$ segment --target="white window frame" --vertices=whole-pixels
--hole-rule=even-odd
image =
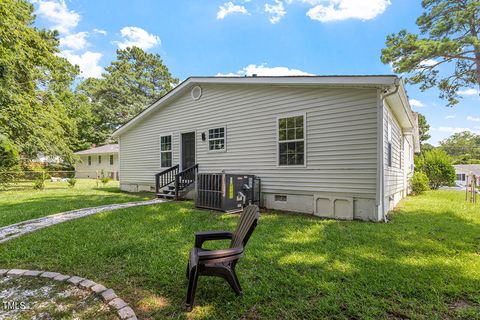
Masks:
[[[87,165],[90,166],[92,165],[92,158],[89,154],[89,156],[87,156]]]
[[[163,134],[159,135],[159,142],[160,160],[160,168],[163,169],[167,169],[173,166],[174,161],[173,160],[173,138],[173,133],[165,133],[167,134]],[[161,148],[161,139],[162,137],[166,137],[169,136],[171,137],[171,149],[168,151],[162,151]],[[172,162],[170,167],[163,167],[162,164],[162,155],[163,153],[167,153],[170,152],[171,154],[171,160]]]
[[[100,155],[98,155],[97,160],[99,165],[102,164],[102,156]]]
[[[110,165],[114,165],[114,155],[109,155],[109,163]]]
[[[276,166],[279,168],[303,168],[307,167],[307,112],[300,112],[298,113],[291,113],[279,115],[276,118],[275,126],[276,134]],[[303,140],[304,144],[304,161],[303,165],[280,165],[279,152],[280,146],[279,148],[280,143],[295,142],[301,141]],[[299,116],[303,116],[303,128],[304,134],[303,139],[289,140],[279,141],[279,120],[286,118],[296,117]]]
[[[226,152],[227,150],[227,126],[225,125],[220,125],[216,126],[212,126],[208,128],[206,132],[207,138],[207,152],[210,153],[215,153]],[[210,141],[219,140],[220,140],[223,139],[224,141],[224,147],[225,148],[221,149],[210,150]],[[218,129],[222,129],[223,128],[224,130],[224,137],[222,138],[216,138],[210,139],[209,131],[212,130]]]

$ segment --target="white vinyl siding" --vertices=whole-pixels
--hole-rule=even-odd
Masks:
[[[403,149],[402,139],[404,139],[400,126],[387,104],[384,105],[384,137],[385,141],[384,162],[385,196],[389,196],[396,193],[400,192],[406,188],[403,166],[403,156],[402,147]],[[391,146],[391,153],[390,155],[391,159],[389,159],[389,143]]]
[[[376,190],[377,160],[377,118],[376,113],[377,93],[376,89],[293,87],[250,85],[223,85],[203,84],[202,97],[196,101],[191,98],[189,90],[168,105],[159,109],[121,135],[121,169],[121,182],[154,186],[154,174],[159,172],[160,154],[158,137],[161,132],[172,132],[173,164],[179,164],[179,133],[196,130],[196,154],[200,172],[221,172],[256,174],[262,179],[263,192],[310,194],[321,192],[355,195],[374,199]],[[277,162],[277,117],[283,115],[308,113],[306,120],[306,168],[278,167]],[[219,120],[228,127],[228,151],[215,154],[208,151],[208,141],[201,141],[202,132],[208,135],[209,129],[218,127]]]

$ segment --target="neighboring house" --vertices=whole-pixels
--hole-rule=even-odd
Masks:
[[[80,157],[80,161],[75,164],[76,178],[92,178],[101,177],[102,174],[118,181],[119,177],[118,171],[119,169],[119,158],[118,156],[119,148],[118,144],[103,145],[105,146],[96,147],[86,150],[74,153]]]
[[[254,174],[261,178],[262,206],[269,208],[314,214],[319,216],[346,219],[383,220],[386,214],[408,191],[408,179],[413,169],[413,154],[419,150],[417,117],[411,110],[402,80],[395,76],[299,76],[289,77],[190,77],[114,133],[120,144],[121,189],[130,191],[155,190],[155,174],[179,163],[179,172],[197,163],[199,172]]]
[[[476,182],[478,186],[479,184],[480,186],[480,164],[462,164],[458,165],[454,165],[456,173],[456,185],[465,186],[467,182],[466,181],[468,176],[472,173],[476,176],[477,180]]]

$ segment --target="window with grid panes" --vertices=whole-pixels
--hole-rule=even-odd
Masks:
[[[166,136],[161,136],[160,140],[161,160],[161,167],[163,168],[167,168],[172,166],[172,138],[171,134]]]
[[[209,129],[208,132],[208,141],[209,151],[224,151],[226,146],[225,139],[225,127],[218,127],[220,128]]]
[[[278,119],[278,164],[281,166],[303,166],[305,163],[305,115],[296,115],[298,116],[283,117]]]

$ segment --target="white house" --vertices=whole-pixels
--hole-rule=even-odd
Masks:
[[[92,178],[101,177],[102,174],[118,181],[119,175],[118,173],[119,169],[118,144],[110,144],[74,153],[80,157],[80,161],[77,162],[75,166],[76,178]]]
[[[477,179],[476,184],[480,186],[480,164],[461,164],[459,165],[454,165],[454,166],[456,173],[456,185],[462,186],[466,186],[466,181],[468,176],[473,173],[476,177]]]
[[[120,182],[121,188],[128,191],[155,190],[155,174],[171,168],[181,172],[197,163],[199,172],[253,174],[261,178],[261,202],[264,207],[313,214],[324,217],[380,221],[408,192],[408,179],[413,169],[413,154],[419,151],[417,117],[411,110],[402,80],[395,76],[297,76],[291,77],[190,77],[115,132],[113,136],[119,140]]]

